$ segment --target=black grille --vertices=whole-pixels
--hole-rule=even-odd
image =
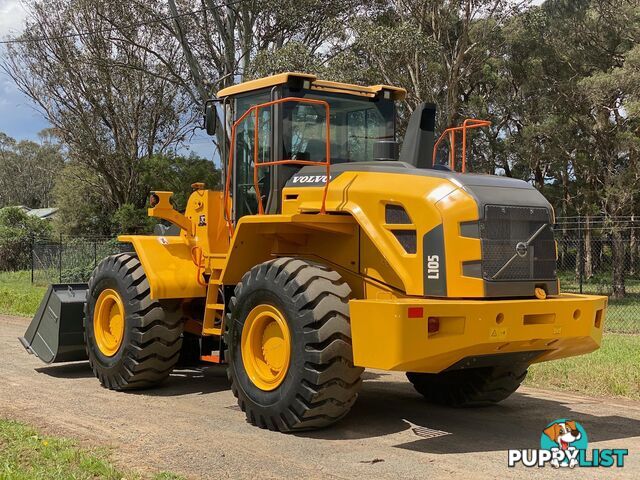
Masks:
[[[392,230],[392,232],[407,253],[411,254],[415,254],[417,251],[417,239],[415,230]]]
[[[491,281],[535,280],[555,280],[556,273],[555,245],[549,209],[537,208],[489,205],[485,209],[485,218],[480,225],[480,232],[482,244],[482,274],[484,279]],[[536,234],[535,238],[526,244]]]
[[[412,223],[408,214],[404,208],[400,205],[387,204],[385,210],[385,222],[388,224],[410,224]]]

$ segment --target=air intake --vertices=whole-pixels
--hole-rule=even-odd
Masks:
[[[404,249],[406,253],[411,254],[415,254],[417,251],[417,238],[415,230],[392,230],[392,232],[398,241]]]
[[[393,224],[397,225],[406,224],[410,224],[412,223],[410,218],[403,206],[399,205],[387,204],[385,208],[385,222],[388,224]]]

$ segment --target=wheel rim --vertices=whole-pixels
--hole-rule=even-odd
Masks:
[[[291,344],[289,327],[283,314],[275,306],[263,304],[257,306],[249,313],[243,327],[241,343],[242,357],[245,369],[253,384],[262,390],[267,391],[273,390],[281,384],[286,376],[290,362],[291,352]]]
[[[122,343],[124,335],[125,312],[124,305],[120,296],[114,289],[105,289],[100,294],[96,302],[93,319],[94,333],[97,346],[101,353],[106,356],[110,357],[116,354]]]

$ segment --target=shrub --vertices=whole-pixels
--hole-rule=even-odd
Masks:
[[[51,227],[48,221],[27,215],[22,209],[16,207],[7,207],[0,210],[0,271],[9,271],[29,268],[30,260],[31,245],[34,239],[46,239],[50,238],[51,232]]]

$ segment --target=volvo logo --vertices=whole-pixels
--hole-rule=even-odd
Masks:
[[[515,250],[518,256],[523,257],[527,256],[528,250],[528,246],[526,242],[518,242],[516,245]]]

